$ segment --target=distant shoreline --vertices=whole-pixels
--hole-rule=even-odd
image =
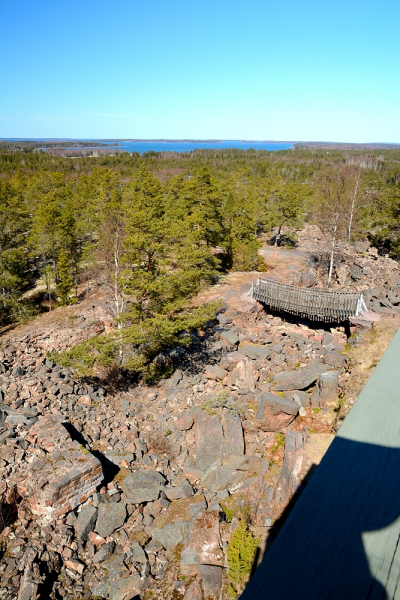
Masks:
[[[285,145],[291,145],[291,150],[301,149],[328,150],[381,150],[400,149],[400,143],[388,142],[368,142],[364,143],[350,142],[306,141],[299,141],[287,140],[283,141],[273,140],[240,140],[228,139],[224,140],[218,139],[193,139],[185,138],[179,139],[157,138],[152,139],[134,138],[0,138],[0,143],[19,144],[17,143],[32,144],[42,144],[45,146],[59,144],[64,147],[68,144],[73,145],[74,143],[78,146],[89,147],[89,143],[93,143],[93,148],[98,148],[113,147],[117,150],[125,144],[160,144],[164,145],[195,144],[207,144],[210,146],[233,143],[239,145],[253,145],[267,144],[272,146]],[[263,150],[259,148],[255,150]]]

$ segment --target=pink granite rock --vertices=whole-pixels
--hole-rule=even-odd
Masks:
[[[194,420],[194,416],[192,411],[190,410],[186,410],[178,414],[177,418],[174,423],[175,427],[180,431],[184,431],[189,429],[192,427]]]
[[[225,385],[243,390],[254,390],[259,377],[259,373],[252,360],[245,358],[240,361],[224,380]]]
[[[205,377],[207,377],[207,379],[216,380],[223,380],[224,378],[228,373],[226,370],[217,365],[208,365],[205,370]]]
[[[224,556],[221,547],[221,541],[218,511],[213,511],[205,510],[200,516],[196,518],[190,523],[187,538],[181,556],[181,570],[195,565],[203,564],[220,566],[224,566]]]
[[[282,431],[293,421],[301,406],[294,401],[286,398],[265,392],[261,394],[258,408],[255,417],[254,424],[260,429],[267,432]]]

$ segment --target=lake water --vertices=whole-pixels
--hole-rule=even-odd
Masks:
[[[172,142],[168,141],[164,142],[148,141],[118,141],[119,145],[117,149],[122,151],[143,153],[150,151],[163,152],[167,151],[176,152],[187,152],[196,149],[223,149],[236,148],[244,150],[251,149],[273,151],[290,149],[293,143],[256,142],[229,141],[209,142],[210,141],[202,142]],[[112,142],[103,142],[107,144],[112,144]],[[95,140],[100,143],[103,140]]]
[[[271,151],[286,150],[290,149],[294,145],[290,142],[277,142],[245,141],[235,140],[195,142],[187,141],[178,142],[168,141],[128,141],[92,139],[83,139],[78,141],[102,143],[106,145],[112,145],[118,142],[117,150],[131,153],[136,152],[141,154],[149,151],[164,152],[168,151],[175,152],[187,152],[196,149],[226,149],[235,148],[245,150],[250,149]],[[12,139],[8,138],[0,138],[0,140],[7,141],[49,141],[68,141],[68,139],[62,138],[16,138]],[[76,148],[71,142],[71,146],[67,149],[76,149],[78,150],[91,149],[90,147],[82,148]]]

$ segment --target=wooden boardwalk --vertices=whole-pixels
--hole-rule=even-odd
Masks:
[[[341,322],[358,315],[366,308],[361,294],[339,290],[309,289],[282,283],[268,279],[261,278],[253,284],[251,290],[252,298],[273,308],[281,310],[313,320],[318,320],[328,322]]]
[[[291,512],[272,546],[242,596],[240,600],[400,600],[400,333],[399,329],[347,417],[305,490]]]

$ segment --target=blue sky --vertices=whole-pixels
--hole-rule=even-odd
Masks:
[[[177,0],[113,0],[0,0],[0,137],[141,138],[165,138],[289,140],[322,140],[356,142],[400,142],[400,0],[280,0],[220,0],[192,2]]]

